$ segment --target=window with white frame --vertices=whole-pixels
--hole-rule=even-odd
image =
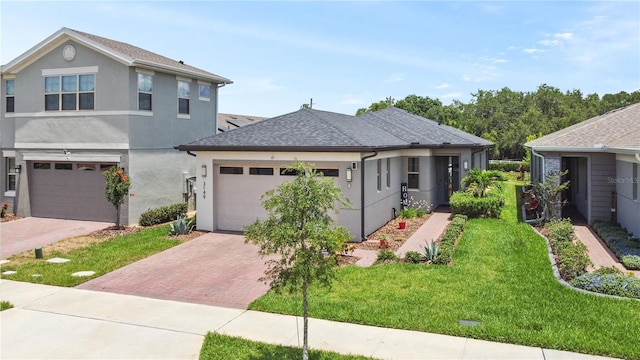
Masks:
[[[419,157],[409,157],[408,160],[408,188],[411,189],[419,189]]]
[[[391,158],[387,158],[386,161],[386,184],[387,188],[390,188],[391,186],[391,174],[390,170],[391,166]]]
[[[5,82],[6,104],[6,112],[14,112],[15,110],[15,80],[13,79],[7,79]]]
[[[153,75],[148,74],[138,73],[138,110],[147,111],[152,111],[152,97],[153,79]]]
[[[15,172],[15,157],[5,157],[6,170],[5,172],[6,176],[5,181],[5,191],[16,191],[16,179],[17,175]]]
[[[382,190],[382,178],[381,180],[382,164],[381,159],[378,159],[377,162],[377,190],[380,191]]]
[[[83,74],[81,75],[72,75],[50,76],[45,77],[45,110],[49,111],[90,110],[94,110],[95,90],[95,74]]]
[[[183,115],[190,115],[190,82],[178,80],[178,114]]]
[[[209,101],[210,99],[210,85],[208,84],[203,83],[199,83],[199,100],[205,101]]]

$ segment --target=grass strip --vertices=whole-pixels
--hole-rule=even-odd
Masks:
[[[453,266],[428,266],[417,264],[392,264],[361,268],[351,266],[339,269],[337,280],[330,291],[314,287],[308,296],[310,317],[378,326],[422,331],[592,354],[640,360],[640,344],[637,340],[640,333],[640,301],[612,299],[578,292],[561,285],[555,278],[548,258],[546,242],[529,225],[517,222],[515,182],[502,184],[507,203],[500,219],[475,219],[468,221],[456,252],[456,260]],[[250,309],[279,313],[301,315],[300,295],[269,292],[250,305]],[[481,321],[480,325],[473,327],[458,325],[460,319]]]
[[[44,259],[21,259],[19,264],[5,263],[0,266],[2,272],[11,270],[18,272],[11,275],[0,275],[5,279],[59,286],[72,287],[115,270],[126,265],[145,258],[179,244],[180,240],[168,239],[169,226],[160,226],[142,230],[137,233],[114,237],[102,242],[96,243],[66,252],[56,251],[46,255]],[[81,271],[95,271],[95,275],[84,277],[75,277],[70,274]],[[65,263],[49,263],[44,260],[54,258],[54,256],[71,260]]]
[[[274,345],[246,340],[242,338],[222,335],[215,333],[208,333],[201,349],[200,356],[200,360],[215,360],[219,359],[223,360],[232,359],[236,360],[263,359],[302,359],[302,348]],[[356,360],[373,359],[369,357],[350,355],[344,355],[333,352],[314,350],[309,350],[309,360]]]

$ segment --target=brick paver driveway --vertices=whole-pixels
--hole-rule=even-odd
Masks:
[[[134,295],[138,296],[244,309],[255,299],[265,293],[270,288],[257,280],[264,275],[264,260],[259,257],[256,246],[245,244],[243,235],[216,233],[210,233],[127,266],[78,286],[78,288]]]
[[[21,219],[0,223],[0,260],[17,253],[51,244],[67,238],[83,235],[112,226],[112,223],[61,219],[28,217]]]

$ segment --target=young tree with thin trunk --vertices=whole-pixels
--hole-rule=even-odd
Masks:
[[[124,203],[125,197],[128,193],[131,183],[130,178],[125,174],[124,169],[118,166],[114,166],[103,172],[103,174],[106,180],[106,189],[105,193],[108,201],[116,207],[116,225],[117,229],[120,229],[120,209],[122,204]]]
[[[340,206],[350,206],[348,200],[343,199],[340,188],[335,185],[333,178],[325,178],[319,173],[315,171],[313,166],[297,162],[286,171],[293,171],[297,174],[293,180],[282,184],[275,189],[269,191],[262,196],[263,207],[268,211],[268,218],[262,221],[258,220],[245,228],[246,241],[258,245],[261,256],[274,255],[279,258],[266,261],[268,267],[262,280],[269,283],[276,292],[286,289],[292,292],[302,291],[303,320],[304,324],[303,337],[303,360],[308,359],[308,307],[307,294],[309,286],[314,282],[324,286],[330,286],[333,279],[338,256],[345,242],[352,237],[345,227],[336,226],[329,212],[338,212]]]

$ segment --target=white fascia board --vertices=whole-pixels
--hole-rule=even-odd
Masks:
[[[129,150],[129,143],[37,143],[15,143],[15,149],[53,149],[57,150],[68,149],[88,149],[111,150]]]
[[[60,161],[83,162],[110,162],[108,163],[116,162],[116,163],[120,162],[121,154],[93,153],[69,153],[71,154],[58,153],[25,152],[23,154],[23,160],[28,161]]]
[[[604,147],[605,146],[599,147],[574,147],[552,146],[527,146],[538,152],[587,152],[591,153],[608,152],[608,148]]]

